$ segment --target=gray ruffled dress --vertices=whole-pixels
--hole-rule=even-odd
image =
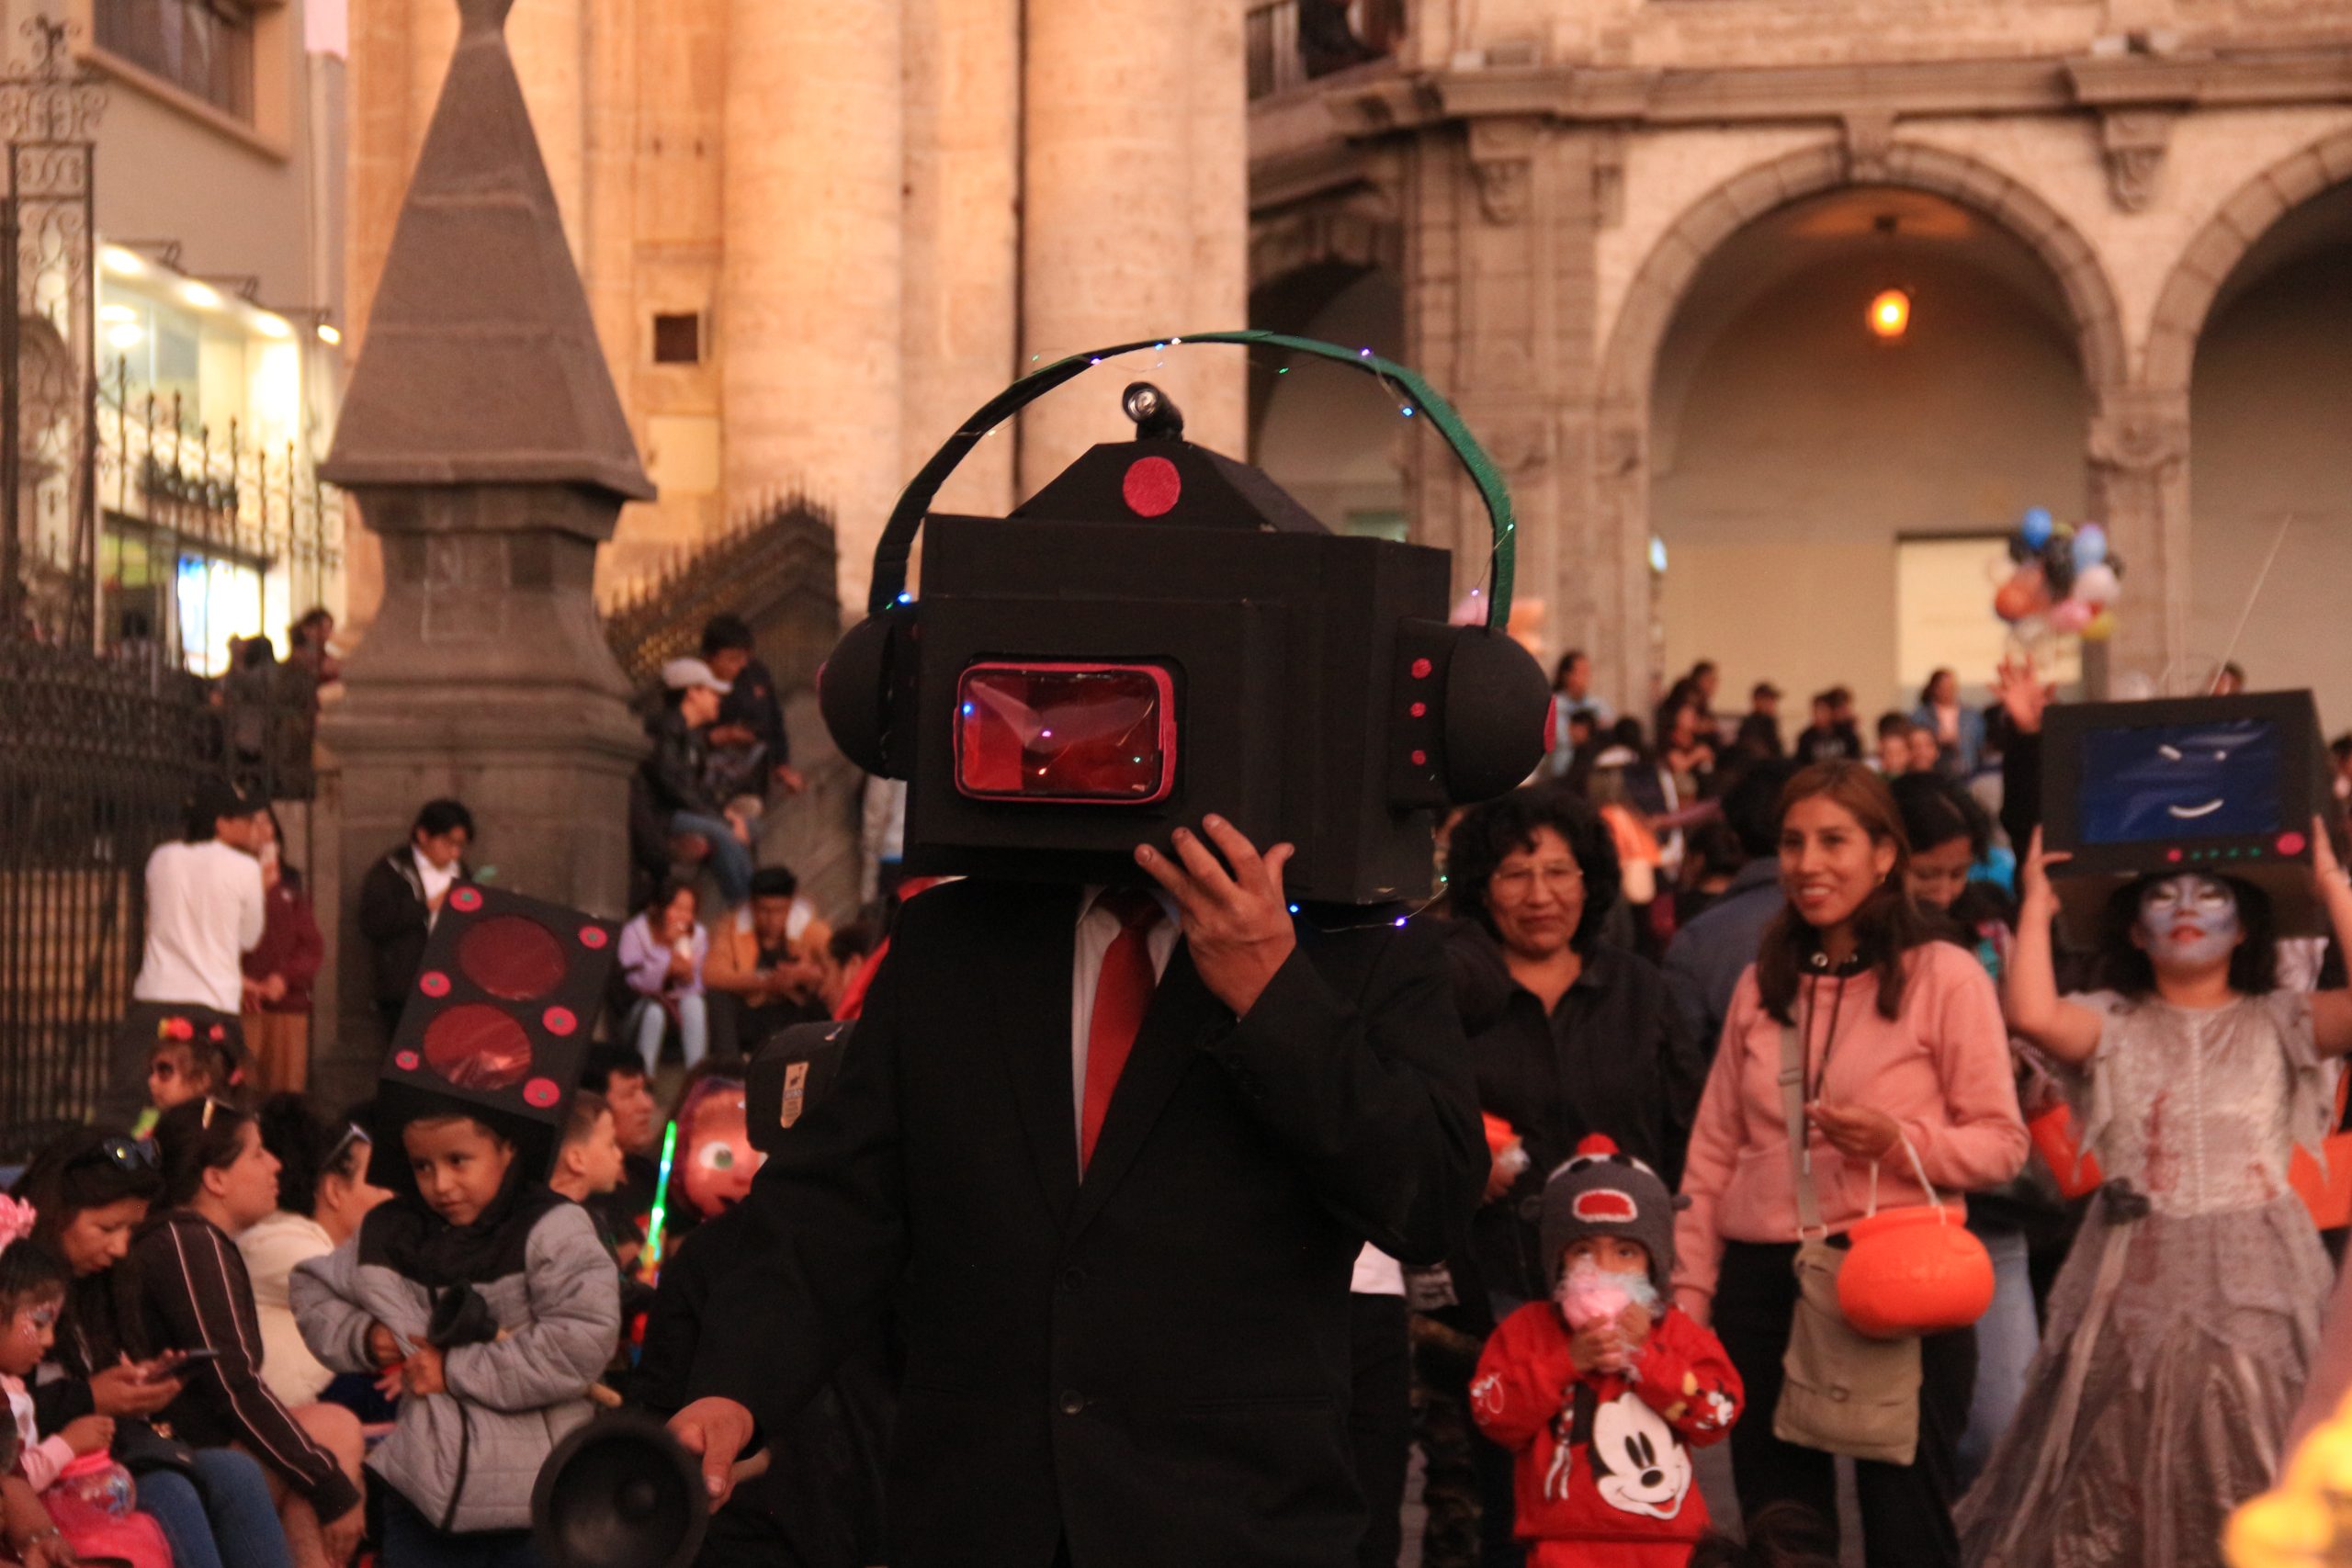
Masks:
[[[2055,1285],[2024,1403],[1955,1515],[1968,1568],[2211,1568],[2227,1514],[2272,1481],[2314,1350],[2333,1272],[2309,1215],[2286,1176],[2293,1145],[2317,1145],[2332,1107],[2330,1066],[2316,1055],[2308,996],[2279,991],[2201,1012],[2102,991],[2072,998],[2106,1019],[2097,1049],[2069,1084],[2086,1149],[2094,1150],[2107,1176]]]

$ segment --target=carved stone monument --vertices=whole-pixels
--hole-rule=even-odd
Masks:
[[[502,29],[514,0],[458,0],[462,31],[390,246],[324,477],[349,489],[385,551],[386,596],[368,633],[345,667],[346,699],[323,718],[320,740],[340,782],[339,908],[320,914],[340,922],[336,1020],[322,1031],[318,1081],[322,1094],[363,1090],[380,1053],[368,944],[356,927],[356,889],[371,865],[404,842],[417,807],[436,795],[464,800],[480,826],[472,863],[496,867],[496,885],[605,915],[621,914],[628,884],[628,782],[646,743],[627,706],[628,684],[602,639],[591,585],[597,545],[610,538],[624,502],[653,497],[603,355]]]

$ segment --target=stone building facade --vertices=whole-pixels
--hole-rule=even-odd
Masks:
[[[976,409],[1029,364],[1123,339],[1238,324],[1245,314],[1246,141],[1241,0],[515,0],[507,34],[604,347],[660,500],[628,507],[599,568],[609,592],[780,492],[803,491],[837,515],[843,604],[863,603],[873,540],[905,479]],[[351,0],[351,316],[364,323],[401,197],[456,40],[451,0]],[[1124,429],[1110,374],[1051,397],[973,455],[943,501],[951,506],[1000,513],[1091,443]],[[1207,350],[1158,369],[1202,436],[1232,449],[1243,439],[1240,355]],[[355,565],[354,615],[374,599],[364,563]]]
[[[2352,344],[2352,4],[2319,0],[1415,0],[1389,56],[1287,86],[1261,68],[1250,123],[1250,281],[1256,325],[1356,330],[1446,388],[1510,474],[1521,515],[1523,620],[1550,650],[1590,649],[1611,696],[1638,702],[1700,655],[1721,660],[1731,694],[1767,676],[1802,694],[1842,678],[1871,706],[1909,705],[1907,660],[1928,622],[1973,603],[1996,643],[1987,582],[1924,580],[1903,558],[1942,543],[1974,561],[2028,504],[2104,523],[2128,567],[2115,638],[2089,672],[2119,691],[2185,687],[2231,650],[2260,686],[2313,685],[2333,728],[2352,724],[2352,644],[2339,607],[2352,571],[2352,400],[2338,367]],[[1486,547],[1476,500],[1434,444],[1308,409],[1295,379],[1258,399],[1254,429],[1267,461],[1298,488],[1381,510],[1382,485],[1420,537],[1454,545],[1466,587]],[[1864,306],[1890,285],[1910,293],[1913,330],[1892,347],[1869,338]]]

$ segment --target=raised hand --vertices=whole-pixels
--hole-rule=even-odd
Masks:
[[[2039,734],[2045,713],[2055,695],[2055,683],[2043,683],[2030,654],[2015,660],[2004,658],[1998,666],[1994,689],[2018,734]]]
[[[1224,863],[1196,834],[1179,827],[1172,836],[1174,858],[1144,844],[1136,850],[1136,863],[1176,899],[1182,912],[1182,927],[1195,967],[1205,987],[1238,1017],[1246,1014],[1296,945],[1282,875],[1295,846],[1280,843],[1261,855],[1248,839],[1221,817],[1205,817],[1203,829],[1224,857]]]
[[[2036,827],[2027,853],[2018,869],[2019,922],[2022,930],[2029,913],[2045,922],[2054,911],[2057,901],[2047,871],[2052,866],[2064,863],[2074,858],[2071,852],[2044,851],[2042,829]],[[2324,845],[2324,837],[2317,841]]]

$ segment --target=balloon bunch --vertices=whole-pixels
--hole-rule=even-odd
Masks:
[[[2103,642],[2113,636],[2116,621],[2113,605],[2119,594],[2122,563],[2109,549],[2105,529],[2097,522],[2075,525],[2055,522],[2047,508],[2030,508],[2007,543],[2012,573],[1996,591],[1992,605],[1996,615],[2030,642],[2045,634],[2074,634],[2089,642]]]

